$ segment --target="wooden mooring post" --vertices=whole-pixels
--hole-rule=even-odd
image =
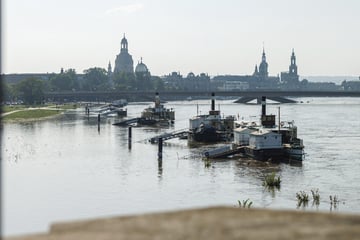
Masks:
[[[131,149],[132,139],[132,128],[130,125],[128,128],[128,148]]]
[[[163,143],[163,139],[160,137],[158,140],[158,175],[161,179],[163,171],[162,162],[162,155]]]
[[[100,114],[98,114],[98,132],[100,132]]]
[[[161,138],[159,138],[158,141],[158,159],[161,160],[162,158],[163,143],[163,139]]]
[[[86,108],[86,114],[88,118],[88,122],[89,120],[89,118],[90,110],[88,106]]]

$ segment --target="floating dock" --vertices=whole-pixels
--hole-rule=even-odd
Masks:
[[[232,155],[240,153],[244,153],[244,147],[240,146],[241,147],[237,147],[233,145],[227,145],[229,146],[224,146],[217,148],[213,149],[203,152],[203,156],[207,158],[225,158]]]

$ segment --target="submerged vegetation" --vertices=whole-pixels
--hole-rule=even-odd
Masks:
[[[275,172],[271,172],[273,173],[266,175],[264,181],[263,185],[267,187],[274,188],[272,187],[280,188],[281,181],[280,176],[276,176]]]
[[[303,206],[303,207],[307,206],[309,200],[309,196],[305,191],[301,191],[296,193],[296,197],[298,202],[297,205],[298,207]]]
[[[238,207],[241,208],[250,208],[253,203],[254,202],[250,201],[250,199],[247,199],[242,201],[238,200]]]
[[[334,209],[337,209],[338,204],[340,201],[337,196],[337,195],[332,196],[332,195],[329,196],[330,202],[330,211]]]
[[[204,158],[204,164],[205,168],[207,168],[211,167],[211,163],[210,159],[206,158],[205,160]]]
[[[312,189],[311,192],[313,200],[313,205],[314,205],[318,206],[320,203],[320,197],[319,190],[317,189]]]
[[[300,191],[296,193],[297,203],[297,207],[301,207],[299,206],[305,207],[308,205],[309,199],[309,195],[304,191]],[[311,189],[312,201],[312,206],[314,206],[314,204],[317,208],[320,204],[320,198],[319,189]],[[340,201],[337,195],[331,195],[329,196],[330,202],[330,211],[335,210],[336,210]],[[345,202],[342,203],[345,204]]]

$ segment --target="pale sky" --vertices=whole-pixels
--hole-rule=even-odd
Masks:
[[[120,52],[120,42],[125,32],[129,45],[129,51],[133,58],[135,65],[141,57],[153,75],[164,75],[176,70],[185,75],[191,71],[197,74],[204,72],[210,75],[225,74],[253,74],[255,64],[260,64],[263,43],[266,53],[270,76],[288,70],[292,48],[294,47],[297,59],[299,75],[349,75],[360,76],[360,0],[134,0],[3,0],[2,24],[3,44],[2,60],[4,73],[34,73],[59,72],[61,68],[73,68],[79,73],[91,67],[101,67],[106,68],[109,60],[114,67],[115,56]]]

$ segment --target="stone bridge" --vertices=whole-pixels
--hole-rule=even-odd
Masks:
[[[249,90],[245,91],[213,91],[218,98],[219,96],[226,97],[239,97],[238,102],[246,102],[265,96],[269,99],[281,102],[286,102],[288,101],[287,97],[360,97],[360,91],[292,91],[270,90]],[[127,99],[129,102],[134,101],[152,101],[155,95],[155,91],[78,91],[69,91],[67,92],[46,92],[44,97],[48,100],[63,102],[64,101],[112,101],[118,99]],[[208,99],[211,95],[211,91],[159,91],[160,97],[165,100],[197,99],[202,99],[200,98]]]

